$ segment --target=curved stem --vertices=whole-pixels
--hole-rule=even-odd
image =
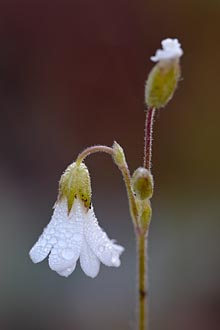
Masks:
[[[130,172],[128,168],[126,161],[124,157],[124,164],[120,165],[116,163],[121,172],[124,179],[125,184],[127,192],[129,203],[130,211],[134,226],[137,233],[141,232],[139,226],[138,221],[138,215],[137,208],[134,195],[131,187],[131,183]],[[113,148],[101,145],[96,145],[87,148],[81,152],[78,156],[75,163],[79,164],[88,156],[94,153],[101,152],[103,152],[111,155],[114,160],[115,151]]]
[[[103,152],[111,155],[112,157],[114,153],[114,150],[110,147],[105,146],[101,145],[96,145],[87,148],[80,153],[77,158],[76,163],[79,164],[83,161],[84,161],[85,158],[91,154],[99,152]]]
[[[149,108],[146,113],[145,128],[145,135],[144,142],[145,140],[144,149],[144,167],[149,170],[151,169],[152,148],[152,143],[153,139],[152,135],[153,131],[153,124],[154,120],[155,110],[154,108]]]

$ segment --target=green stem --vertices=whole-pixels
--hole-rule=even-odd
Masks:
[[[138,329],[141,330],[147,330],[148,328],[148,308],[147,310],[148,302],[147,281],[147,259],[146,261],[147,255],[147,240],[146,235],[142,234],[138,236],[137,237],[138,261],[138,281],[139,285],[138,290],[139,290],[138,299],[138,314],[139,312],[138,319]]]
[[[87,148],[80,153],[77,158],[76,163],[79,165],[85,158],[91,154],[99,152],[103,152],[111,155],[112,157],[114,153],[114,152],[113,148],[101,145],[96,145]]]
[[[130,211],[131,217],[132,218],[136,234],[137,235],[138,235],[142,232],[141,231],[138,219],[138,212],[136,203],[133,191],[132,190],[131,180],[129,168],[128,167],[126,162],[125,165],[121,166],[117,165],[120,170],[122,174],[125,184],[127,192],[129,204]]]

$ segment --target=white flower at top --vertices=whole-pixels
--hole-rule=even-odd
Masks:
[[[172,59],[179,58],[183,55],[183,51],[179,42],[178,39],[174,39],[166,38],[168,39],[164,39],[161,43],[162,47],[162,49],[157,50],[155,56],[152,56],[151,59],[153,62],[170,60]]]
[[[122,246],[115,244],[99,226],[92,206],[88,211],[85,207],[82,201],[76,198],[69,213],[67,199],[63,198],[57,202],[51,220],[36,243],[30,251],[30,257],[34,263],[42,262],[49,254],[49,265],[52,270],[56,271],[59,275],[67,277],[74,271],[78,259],[80,259],[80,264],[85,274],[93,278],[96,277],[99,272],[100,266],[100,262],[107,266],[112,266],[116,267],[120,266],[120,261],[119,257],[124,250]]]

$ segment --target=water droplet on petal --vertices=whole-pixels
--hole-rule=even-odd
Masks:
[[[67,260],[71,260],[73,258],[75,254],[73,250],[69,248],[65,249],[62,251],[62,257]]]
[[[111,260],[112,264],[115,266],[119,266],[120,265],[120,261],[118,257],[114,256],[113,256]]]
[[[104,252],[105,248],[105,247],[101,245],[100,247],[99,245],[99,252],[102,252],[100,253]]]
[[[59,240],[58,243],[59,246],[63,248],[63,247],[67,247],[65,246],[67,245],[65,241],[61,240]]]
[[[40,244],[41,246],[45,246],[47,244],[47,240],[43,239],[41,239]]]
[[[81,234],[77,234],[77,233],[73,235],[73,240],[79,242],[81,239]]]
[[[49,241],[50,244],[55,244],[57,241],[55,237],[52,237]]]

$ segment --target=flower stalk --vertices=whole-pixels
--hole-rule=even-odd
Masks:
[[[148,269],[147,264],[147,246],[148,242],[147,239],[149,228],[147,225],[146,232],[140,235],[136,235],[137,243],[138,267],[138,328],[140,330],[148,330],[148,326],[149,322],[148,317],[149,306],[148,299],[148,288],[147,273]],[[145,127],[144,146],[144,160],[143,165],[148,171],[151,176],[152,149],[153,135],[153,127],[155,112],[155,108],[149,108],[146,113]]]
[[[146,307],[148,298],[147,283],[147,240],[146,236],[142,234],[142,235],[137,236],[137,240],[138,262],[138,285],[139,295],[138,300],[139,298],[138,323],[138,328],[139,330],[143,330],[147,329],[148,325],[148,310]]]
[[[113,148],[101,145],[94,145],[96,146],[92,146],[85,149],[78,155],[76,162],[78,165],[85,160],[85,158],[92,154],[99,152],[103,152],[111,155],[112,157],[114,153]]]
[[[151,170],[152,149],[153,135],[153,127],[155,112],[155,108],[149,108],[146,112],[145,129],[144,148],[144,161],[143,165],[146,169]]]

